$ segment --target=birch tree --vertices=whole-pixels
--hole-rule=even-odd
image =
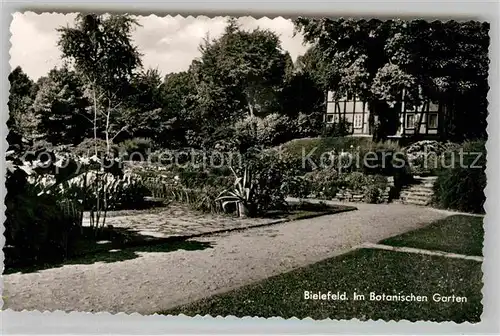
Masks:
[[[86,172],[85,181],[88,177],[96,196],[96,205],[91,211],[91,225],[98,229],[105,224],[107,208],[107,195],[113,188],[114,179],[106,173],[105,165],[116,158],[111,158],[111,147],[112,139],[127,126],[117,130],[113,122],[114,114],[119,108],[128,91],[130,80],[137,68],[141,66],[140,54],[131,41],[131,33],[138,24],[133,17],[126,15],[113,15],[79,14],[76,19],[74,27],[65,27],[58,29],[60,36],[58,43],[64,57],[75,70],[82,77],[88,88],[88,95],[92,103],[94,146],[95,154],[94,159],[97,170],[90,177]],[[99,159],[98,154],[97,140],[102,137],[106,140],[106,157]],[[98,133],[102,123],[103,134]]]

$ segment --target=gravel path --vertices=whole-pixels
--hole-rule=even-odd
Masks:
[[[241,218],[225,216],[218,214],[207,214],[190,210],[188,207],[176,204],[171,204],[167,207],[153,210],[154,211],[130,211],[124,215],[119,212],[111,213],[110,217],[106,219],[106,225],[111,225],[116,228],[122,228],[134,233],[148,237],[165,238],[179,236],[189,236],[223,230],[242,229],[254,226],[258,226],[285,221],[285,218]],[[83,226],[90,226],[90,220],[87,212],[83,220]]]
[[[276,225],[264,228],[253,228],[244,231],[195,239],[192,244],[209,244],[211,247],[195,250],[178,250],[170,252],[137,252],[126,260],[109,263],[100,262],[84,265],[69,265],[26,274],[16,273],[3,276],[6,300],[4,308],[33,310],[100,311],[150,314],[234,288],[334,256],[365,242],[375,243],[383,239],[424,226],[432,221],[449,216],[447,212],[401,204],[372,205],[366,204],[356,204],[359,210]]]

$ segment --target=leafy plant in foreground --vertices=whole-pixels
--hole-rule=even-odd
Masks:
[[[237,204],[238,213],[239,217],[244,217],[251,216],[255,214],[255,205],[254,201],[255,189],[255,185],[252,180],[252,176],[251,171],[247,168],[245,168],[244,173],[242,177],[238,177],[238,176],[232,167],[231,169],[236,179],[234,185],[235,186],[234,190],[226,190],[222,192],[216,200],[221,202],[224,210],[229,204],[233,203]]]

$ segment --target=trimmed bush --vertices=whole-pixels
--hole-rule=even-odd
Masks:
[[[447,169],[441,169],[434,185],[434,201],[437,206],[466,212],[480,213],[484,213],[483,205],[486,199],[484,192],[486,185],[486,176],[485,172],[486,164],[486,156],[485,141],[476,141],[472,142],[467,142],[462,145],[463,153],[472,153],[463,157],[464,167],[461,166],[457,157],[455,167]],[[459,153],[455,152],[458,158]],[[477,161],[478,155],[481,155]]]
[[[444,143],[433,140],[423,140],[414,143],[404,149],[412,172],[415,175],[425,176],[438,174],[442,164],[446,164],[449,154],[457,151],[460,147],[460,145],[450,142]]]
[[[340,186],[340,182],[338,174],[335,170],[331,169],[318,169],[318,170],[308,173],[304,176],[309,186],[309,193],[314,195],[315,197],[320,198],[330,199],[334,198]]]

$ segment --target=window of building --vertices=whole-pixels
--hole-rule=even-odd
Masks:
[[[431,128],[437,128],[438,126],[438,115],[435,113],[431,114],[429,114],[428,127]]]
[[[361,114],[356,114],[354,118],[354,127],[357,128],[361,128],[362,126],[362,121],[363,123],[362,116]]]
[[[327,123],[333,123],[334,119],[334,116],[332,114],[328,114],[326,119]]]
[[[356,112],[363,113],[364,111],[364,102],[357,100],[354,104],[354,112]]]
[[[431,102],[429,102],[429,111],[434,112],[440,111],[439,110],[439,105],[435,103]]]
[[[414,128],[415,126],[415,115],[413,114],[407,114],[406,117],[406,128]]]

